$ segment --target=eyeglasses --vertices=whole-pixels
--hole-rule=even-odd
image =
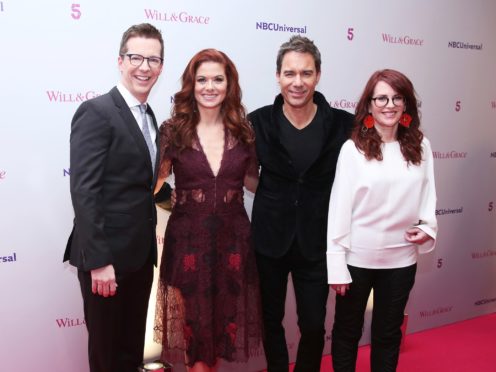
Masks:
[[[392,98],[386,97],[388,96],[382,95],[384,96],[380,96],[376,97],[370,99],[374,102],[375,106],[379,108],[382,108],[388,105],[389,101],[391,100],[394,106],[401,106],[405,104],[405,99],[403,96],[399,95],[393,96]]]
[[[141,66],[145,59],[147,61],[150,68],[157,68],[161,66],[163,62],[163,58],[153,56],[151,57],[145,57],[139,54],[123,54],[122,57],[126,56],[129,57],[129,58],[131,65],[138,67]]]

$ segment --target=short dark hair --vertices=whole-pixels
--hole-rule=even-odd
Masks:
[[[143,24],[134,25],[127,29],[123,34],[120,45],[119,54],[122,56],[128,52],[127,45],[128,40],[134,37],[141,37],[153,39],[157,39],[160,43],[161,47],[161,53],[160,57],[163,58],[164,56],[164,44],[161,32],[157,28],[152,25],[148,23],[141,23]]]
[[[321,55],[319,50],[314,43],[314,42],[306,37],[299,35],[293,35],[289,41],[282,44],[278,52],[276,64],[277,70],[277,74],[281,72],[282,61],[285,54],[291,51],[302,53],[307,53],[311,54],[314,60],[317,74],[321,69]]]

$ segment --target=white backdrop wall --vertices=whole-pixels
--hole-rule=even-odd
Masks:
[[[496,119],[496,2],[481,0],[366,1],[306,0],[239,1],[149,0],[144,1],[44,0],[0,0],[0,202],[0,369],[23,372],[33,370],[87,372],[86,335],[80,294],[75,270],[61,261],[73,216],[69,192],[69,134],[72,115],[81,102],[108,91],[119,79],[117,60],[119,41],[124,30],[131,24],[149,22],[161,29],[165,40],[165,69],[150,98],[151,103],[160,121],[169,116],[172,95],[179,89],[179,78],[187,62],[200,49],[214,47],[226,52],[238,66],[246,106],[249,111],[271,102],[278,90],[275,76],[275,60],[279,45],[296,32],[315,40],[322,53],[322,77],[318,88],[333,106],[352,112],[366,81],[373,71],[387,67],[400,70],[411,78],[420,97],[423,129],[433,145],[438,194],[439,237],[436,252],[420,258],[417,282],[408,305],[409,333],[493,312],[496,308]],[[291,357],[295,356],[298,333],[295,324],[294,297],[288,296],[286,324]],[[223,365],[221,371],[254,370],[265,366],[261,350],[244,366]],[[161,348],[153,342],[149,331],[145,358],[154,358]],[[168,213],[160,210],[157,237],[160,247]],[[334,298],[332,293],[328,303],[328,335],[332,326]],[[246,205],[251,210],[252,196],[247,196]],[[154,312],[153,304],[150,308],[150,328]],[[362,342],[367,342],[370,334],[366,331]],[[325,352],[331,351],[328,337]]]

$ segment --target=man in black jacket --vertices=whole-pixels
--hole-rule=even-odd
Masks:
[[[160,31],[150,24],[141,24],[130,27],[123,35],[118,60],[121,77],[119,84],[108,93],[83,103],[77,110],[72,121],[70,141],[70,154],[71,174],[70,191],[75,214],[74,226],[68,242],[64,258],[77,268],[83,298],[85,319],[89,334],[88,345],[90,372],[135,372],[143,359],[143,355],[147,310],[153,276],[153,266],[157,257],[155,228],[156,224],[156,212],[153,196],[159,160],[158,152],[159,146],[156,119],[147,102],[148,97],[162,70],[164,47]]]
[[[329,198],[340,148],[348,137],[354,116],[344,111],[331,108],[323,95],[315,90],[320,78],[321,57],[318,49],[310,39],[300,36],[294,36],[281,46],[277,58],[277,78],[282,92],[276,97],[274,104],[260,108],[249,115],[255,130],[257,154],[261,167],[260,181],[254,201],[252,219],[253,235],[260,278],[265,333],[264,346],[269,372],[288,371],[288,354],[282,321],[284,316],[288,276],[290,272],[295,292],[300,335],[295,372],[319,372],[325,337],[325,320],[328,289],[326,267],[326,234]]]

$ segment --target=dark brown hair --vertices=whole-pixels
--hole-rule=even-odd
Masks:
[[[422,154],[421,143],[423,138],[423,134],[419,128],[420,124],[419,113],[417,107],[417,101],[413,85],[409,79],[403,74],[397,71],[389,69],[385,69],[376,72],[371,76],[366,85],[356,108],[354,125],[351,136],[358,150],[362,151],[368,160],[375,159],[379,161],[383,159],[381,148],[382,141],[378,132],[373,128],[366,130],[363,125],[363,121],[368,114],[375,87],[379,81],[383,81],[389,85],[399,94],[405,98],[406,111],[412,118],[411,125],[407,128],[399,124],[397,134],[397,139],[400,145],[401,151],[406,161],[415,165],[419,165],[422,159]]]
[[[148,23],[141,23],[143,24],[134,25],[124,32],[121,41],[119,51],[119,55],[123,56],[128,52],[127,43],[131,38],[136,37],[140,37],[152,39],[156,39],[160,42],[161,48],[161,53],[160,57],[163,58],[164,56],[164,44],[163,39],[161,33],[157,28],[152,25]]]
[[[196,132],[196,127],[200,119],[194,92],[196,80],[196,73],[201,64],[207,62],[215,62],[220,64],[224,67],[227,81],[227,89],[226,96],[221,106],[221,113],[223,117],[223,122],[230,134],[240,142],[245,143],[251,143],[254,139],[253,131],[246,117],[246,111],[241,101],[242,96],[241,89],[239,85],[239,76],[235,66],[231,60],[222,52],[215,49],[204,49],[196,54],[190,61],[183,72],[182,79],[182,89],[175,94],[169,125],[171,125],[172,143],[180,150],[191,146]]]
[[[285,54],[292,51],[300,53],[307,53],[313,57],[315,64],[317,74],[321,71],[321,55],[319,50],[314,43],[314,42],[306,37],[299,35],[293,35],[289,41],[282,44],[279,49],[276,61],[276,70],[279,75],[281,72],[282,62]]]

